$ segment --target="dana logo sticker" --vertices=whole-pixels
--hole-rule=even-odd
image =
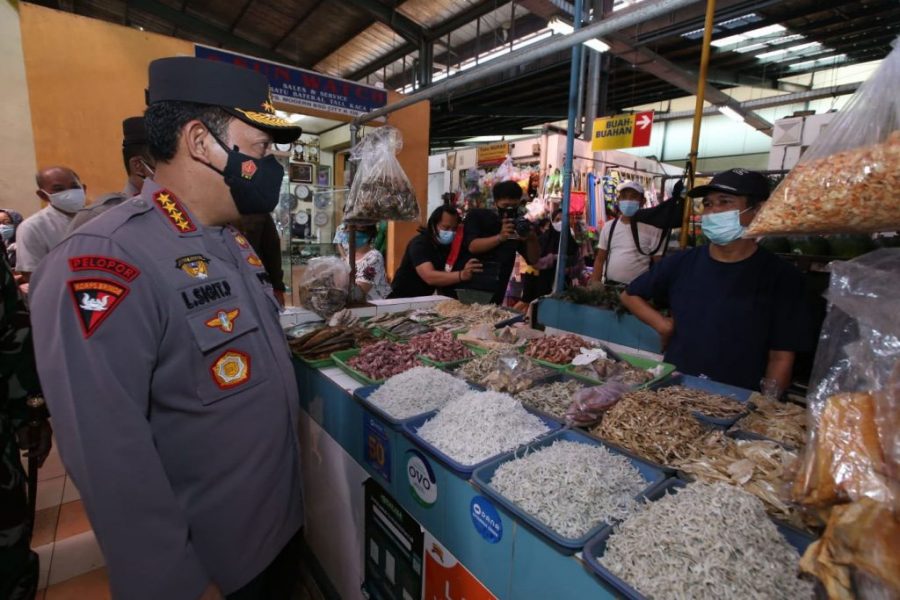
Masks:
[[[488,499],[477,494],[470,503],[471,517],[476,530],[489,543],[496,544],[502,539],[503,531],[501,518],[499,512]]]
[[[257,167],[254,161],[250,160],[245,160],[241,165],[241,171],[242,177],[249,180],[254,176],[257,170]]]
[[[242,352],[235,350],[229,350],[224,353],[215,361],[210,370],[216,384],[221,389],[229,389],[242,384],[247,381],[250,377],[251,370],[250,365],[250,356]]]
[[[202,255],[190,255],[182,257],[176,259],[176,268],[180,269],[191,277],[199,279],[208,279],[208,269],[209,259]]]
[[[225,333],[231,333],[234,329],[234,322],[240,314],[240,310],[236,308],[228,311],[224,310],[220,310],[217,312],[215,317],[205,322],[205,325],[210,328],[218,329]]]
[[[413,449],[406,452],[410,455],[406,467],[406,472],[411,492],[413,496],[422,506],[429,508],[436,503],[438,496],[438,487],[434,471],[425,456],[416,450]]]
[[[104,321],[111,315],[114,310],[129,293],[129,288],[119,283],[104,279],[83,279],[69,281],[68,284],[84,337],[89,338]]]

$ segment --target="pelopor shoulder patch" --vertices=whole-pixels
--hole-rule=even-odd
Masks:
[[[130,283],[140,275],[140,270],[136,267],[126,262],[116,258],[99,255],[83,255],[69,258],[68,263],[71,271],[102,271],[116,276]]]
[[[89,338],[123,301],[130,291],[128,287],[122,284],[106,279],[94,278],[96,279],[85,279],[69,280],[68,285],[69,289],[84,337]]]
[[[217,358],[210,368],[210,371],[216,385],[221,389],[229,389],[240,385],[249,380],[251,372],[251,357],[247,354],[230,348]]]

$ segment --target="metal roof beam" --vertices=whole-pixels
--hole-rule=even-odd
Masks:
[[[394,8],[387,6],[376,0],[346,0],[350,3],[364,10],[397,33],[402,37],[419,48],[425,40],[429,40],[431,34],[427,29],[401,13]]]
[[[215,41],[223,46],[265,59],[297,64],[294,60],[263,46],[247,40],[209,23],[208,21],[189,15],[155,0],[127,0],[128,8],[142,11],[167,21],[177,28],[185,31],[189,31]]]

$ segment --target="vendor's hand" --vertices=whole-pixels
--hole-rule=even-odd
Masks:
[[[555,264],[557,259],[557,254],[551,253],[539,259],[535,266],[538,270],[544,270],[549,268]]]
[[[35,459],[39,468],[43,465],[52,447],[52,429],[49,423],[46,419],[42,419],[39,426],[34,427],[27,425],[20,427],[16,433],[16,438],[20,449],[25,450],[25,457]]]
[[[515,224],[514,220],[510,219],[503,219],[499,235],[501,242],[504,242],[515,235]]]
[[[461,281],[470,281],[475,273],[479,273],[483,271],[481,262],[476,259],[470,259],[465,265],[462,270],[460,275]]]
[[[214,584],[210,583],[199,598],[198,600],[224,600],[224,597],[219,587]]]
[[[663,317],[663,325],[658,330],[660,337],[662,351],[666,350],[675,330],[675,324],[674,319],[667,317]]]

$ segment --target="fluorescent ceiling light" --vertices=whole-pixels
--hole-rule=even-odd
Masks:
[[[732,108],[725,105],[721,105],[717,107],[718,111],[725,116],[731,119],[741,123],[745,122],[745,118]]]
[[[842,53],[822,58],[805,61],[789,65],[788,69],[795,70],[799,70],[811,68],[817,68],[821,66],[832,66],[846,62],[848,58],[846,54]]]
[[[563,35],[568,35],[574,32],[574,26],[563,21],[557,17],[556,17],[548,22],[548,28],[555,33]],[[585,46],[601,53],[608,51],[610,46],[596,37],[585,42],[584,43]]]
[[[770,36],[774,34],[780,33],[786,30],[784,26],[777,24],[772,25],[756,29],[745,33],[732,35],[721,39],[712,41],[711,45],[718,47],[724,47],[734,45],[753,40]]]

